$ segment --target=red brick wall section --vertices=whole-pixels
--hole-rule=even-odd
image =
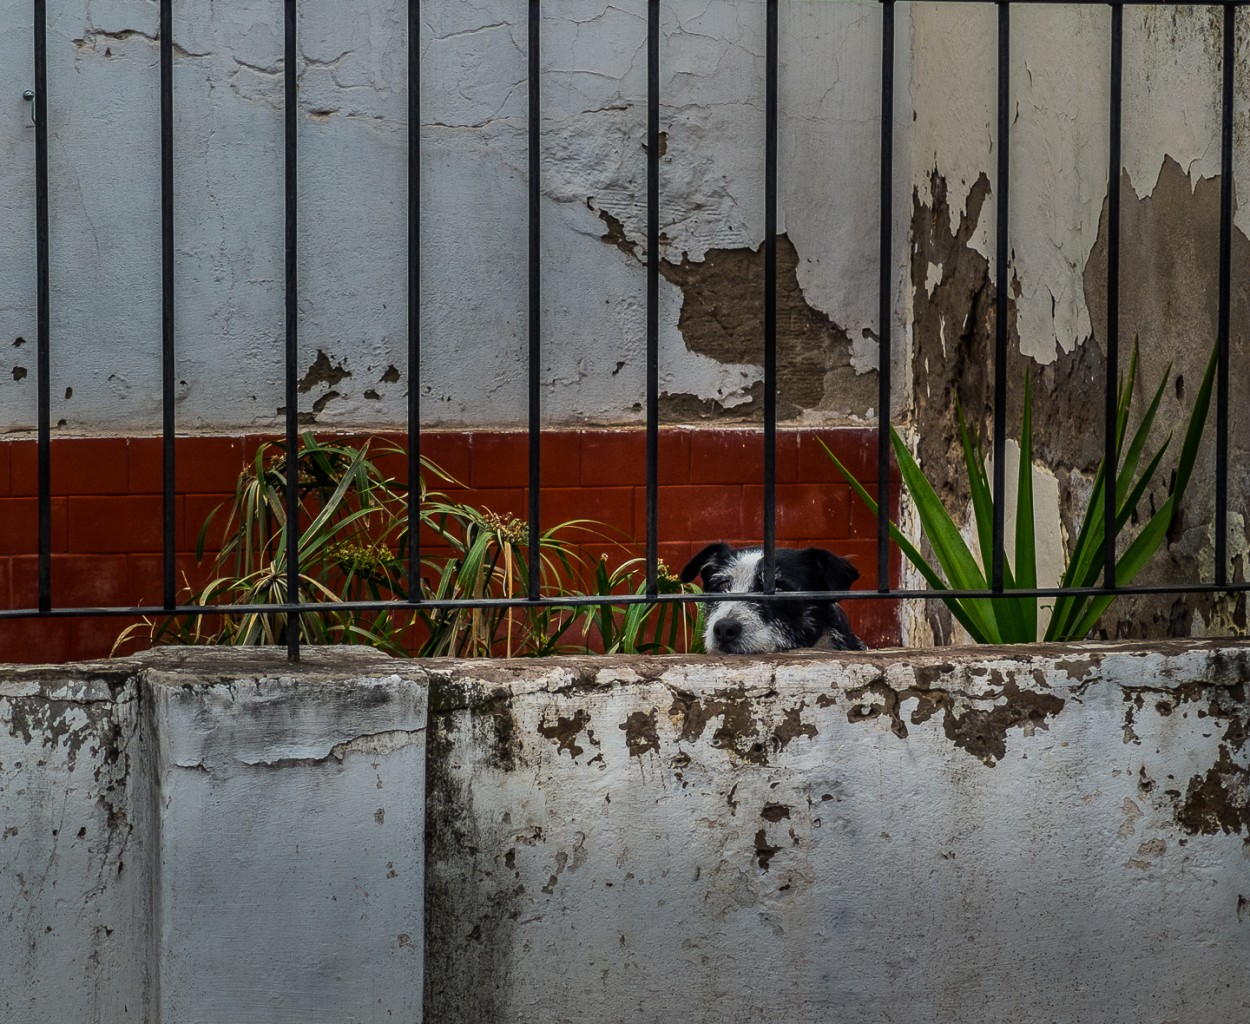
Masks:
[[[52,446],[52,600],[55,608],[159,604],[161,590],[162,511],[160,438],[57,439]],[[660,556],[675,573],[706,543],[758,544],[762,535],[762,443],[758,430],[674,429],[661,431],[658,468]],[[870,430],[779,430],[777,446],[777,539],[782,546],[824,546],[849,557],[862,572],[857,589],[876,586],[876,522],[831,465],[816,440],[821,437],[875,494],[877,434]],[[634,429],[545,432],[542,441],[542,525],[575,519],[597,519],[622,546],[592,538],[580,548],[592,560],[606,552],[613,565],[641,552],[646,523],[644,433]],[[465,486],[437,485],[452,498],[524,519],[527,511],[528,443],[524,432],[423,432],[421,451]],[[233,494],[238,473],[264,437],[179,437],[176,446],[177,571],[179,580],[203,581],[206,566],[197,566],[193,553],[200,526],[210,511]],[[0,442],[0,608],[37,607],[36,444],[31,440]],[[127,619],[114,617],[0,620],[0,662],[55,662],[106,656]],[[892,601],[854,601],[846,604],[856,629],[872,647],[899,643],[897,605]],[[403,476],[401,458],[386,462],[386,471]],[[891,575],[898,579],[898,555],[892,554]],[[897,508],[898,481],[894,481],[892,507]]]

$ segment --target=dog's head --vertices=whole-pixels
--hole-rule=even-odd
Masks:
[[[853,633],[845,614],[835,601],[783,600],[764,602],[740,601],[712,602],[707,609],[704,643],[708,653],[729,654],[766,653],[818,646],[841,650],[865,650],[865,644]],[[683,568],[680,578],[686,583],[700,576],[705,593],[758,593],[763,591],[763,554],[761,549],[735,549],[722,542],[705,547]],[[824,549],[813,547],[802,549],[775,549],[775,588],[778,593],[837,591],[848,589],[860,574],[849,561]]]

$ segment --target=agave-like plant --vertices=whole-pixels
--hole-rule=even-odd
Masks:
[[[981,560],[979,564],[955,523],[896,430],[891,427],[891,440],[904,486],[911,497],[938,566],[932,565],[892,522],[888,525],[891,537],[964,628],[977,643],[1024,643],[1038,640],[1038,603],[1035,597],[1022,596],[989,598],[941,597],[941,590],[988,591],[985,567],[992,563],[994,508],[981,442],[972,438],[960,408],[956,408]],[[1171,443],[1171,433],[1142,466],[1142,458],[1171,369],[1170,364],[1126,450],[1124,446],[1138,361],[1136,338],[1126,378],[1119,381],[1114,452],[1116,461],[1115,525],[1118,535],[1137,510]],[[1193,470],[1208,412],[1218,353],[1213,349],[1190,415],[1167,499],[1158,507],[1115,561],[1115,586],[1128,586],[1165,540],[1178,511]],[[1037,580],[1032,484],[1031,383],[1026,374],[1021,428],[1014,561],[1003,558],[1003,582],[1005,591],[1035,589]],[[1105,459],[1097,469],[1090,499],[1059,586],[1065,591],[1097,587],[1103,564],[1107,492]],[[1116,595],[1064,593],[1056,599],[1044,639],[1059,641],[1085,638]],[[876,515],[877,502],[822,441],[829,458],[861,499]]]

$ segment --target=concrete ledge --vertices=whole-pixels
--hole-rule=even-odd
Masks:
[[[25,1022],[147,1020],[153,981],[146,958],[151,911],[152,838],[140,822],[146,800],[142,780],[136,778],[140,688],[134,667],[119,662],[34,668],[0,667],[0,949],[0,1021]]]
[[[775,659],[637,659],[468,664],[431,668],[426,1003],[431,1021],[669,1020],[1051,1022],[1227,1021],[1249,1019],[1250,813],[1247,794],[1249,647],[1243,643],[1176,643],[787,656]]]

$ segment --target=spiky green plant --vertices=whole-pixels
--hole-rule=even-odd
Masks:
[[[422,507],[422,517],[452,549],[451,559],[424,559],[422,567],[431,570],[423,585],[425,598],[439,600],[476,600],[485,598],[524,599],[530,591],[530,566],[527,525],[520,520],[437,497]],[[561,641],[577,616],[570,608],[559,606],[521,606],[510,607],[418,609],[418,615],[429,636],[418,652],[419,656],[489,657],[501,653],[506,656],[539,656],[563,652]],[[560,524],[540,534],[537,564],[539,593],[560,597],[569,590],[568,581],[575,578],[580,561],[566,536],[569,532],[590,528],[588,521],[578,520]]]
[[[954,521],[897,432],[891,427],[891,441],[904,485],[916,508],[922,530],[929,542],[938,565],[932,565],[892,522],[889,535],[977,643],[1018,643],[1038,640],[1038,599],[1025,596],[985,598],[940,597],[943,590],[987,591],[986,566],[992,565],[994,504],[980,441],[972,439],[961,409],[957,409],[961,443],[969,480],[973,514],[981,560],[976,560]],[[1114,452],[1116,461],[1115,525],[1118,534],[1134,516],[1171,443],[1171,433],[1142,466],[1142,458],[1171,369],[1170,364],[1128,446],[1124,447],[1138,362],[1138,347],[1135,339],[1127,376],[1119,381]],[[1194,467],[1209,408],[1218,352],[1213,349],[1189,418],[1168,496],[1115,560],[1115,586],[1128,586],[1161,546],[1175,520]],[[1003,559],[1004,590],[1036,589],[1036,560],[1032,484],[1031,380],[1026,374],[1021,429],[1014,560]],[[1097,587],[1103,567],[1106,497],[1106,460],[1098,466],[1091,497],[1059,587],[1067,590]],[[1114,599],[1114,594],[1065,593],[1056,599],[1044,638],[1050,642],[1084,638]],[[878,504],[822,441],[829,458],[875,516]]]
[[[332,610],[334,604],[360,600],[385,601],[405,597],[401,558],[406,540],[405,490],[381,472],[367,440],[359,446],[318,440],[313,434],[303,434],[295,461],[300,528],[298,540],[299,592],[292,600],[324,603],[324,613],[300,616],[301,641],[308,644],[357,643],[403,653],[402,638],[414,623],[411,611],[401,606],[362,613]],[[198,532],[196,554],[202,560],[214,521],[222,520],[223,539],[207,584],[183,590],[185,604],[221,606],[221,612],[143,620],[124,630],[114,645],[114,653],[130,641],[232,645],[282,644],[287,640],[288,615],[267,608],[288,602],[286,485],[291,466],[284,441],[262,443],[237,481],[235,496],[212,511]],[[444,476],[437,466],[423,460],[425,471]],[[382,452],[398,450],[381,445]]]

